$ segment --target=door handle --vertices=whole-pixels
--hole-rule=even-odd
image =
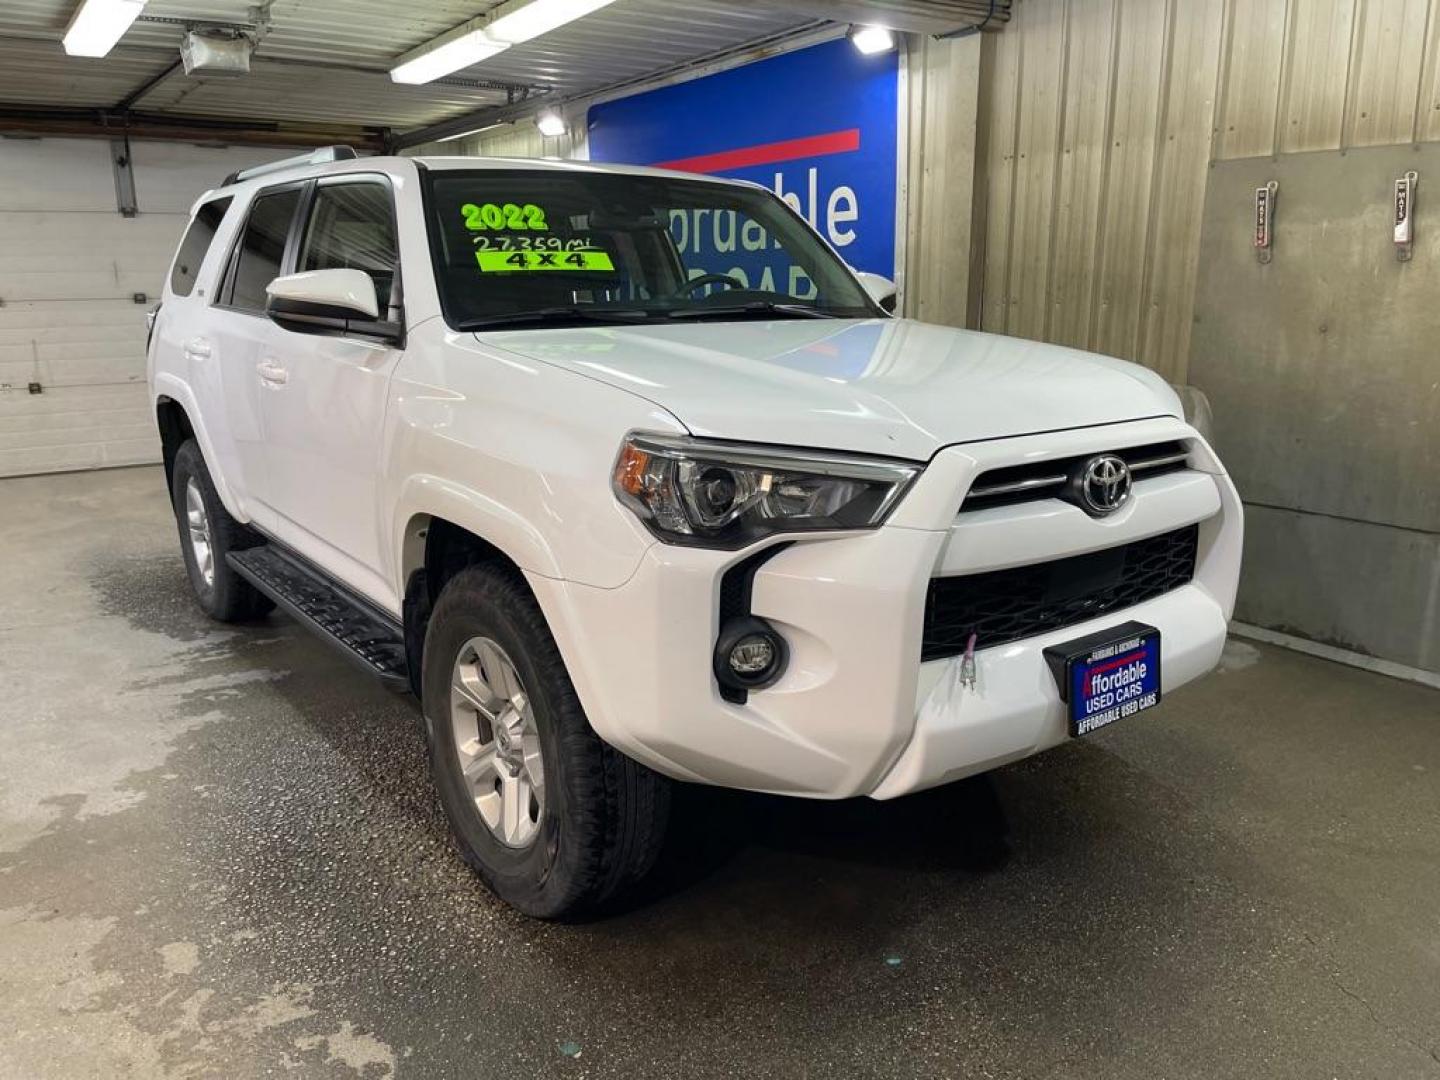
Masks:
[[[288,382],[288,370],[272,360],[263,360],[256,367],[262,381],[270,385],[281,386]]]
[[[183,352],[186,359],[194,361],[202,361],[210,358],[212,354],[211,345],[206,339],[197,337],[187,340],[183,346]]]

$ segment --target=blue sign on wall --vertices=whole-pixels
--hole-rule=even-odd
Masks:
[[[589,147],[591,160],[658,166],[749,180],[771,188],[828,238],[847,262],[859,269],[895,277],[898,54],[864,56],[842,38],[695,80],[591,107],[589,114]],[[676,226],[676,241],[703,256],[737,248],[717,224],[715,236],[684,228],[682,219]],[[783,283],[783,267],[774,274]]]

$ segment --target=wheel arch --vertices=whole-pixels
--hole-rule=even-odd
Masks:
[[[217,492],[226,509],[237,520],[247,524],[248,520],[219,465],[219,459],[201,413],[186,384],[172,375],[156,374],[153,392],[153,414],[162,443],[162,457],[168,486],[173,477],[174,455],[187,439],[192,438],[196,441],[205,460]]]
[[[446,583],[461,571],[476,565],[489,565],[503,570],[534,595],[527,580],[525,563],[492,538],[494,533],[482,523],[455,521],[457,515],[415,510],[404,522],[398,547],[401,576],[402,617],[411,685],[419,696],[425,636],[431,612]],[[542,565],[554,561],[541,558]]]
[[[155,404],[155,417],[161,440],[162,457],[167,489],[172,485],[175,459],[180,447],[187,441],[195,437],[192,424],[182,404],[165,395],[159,395]]]

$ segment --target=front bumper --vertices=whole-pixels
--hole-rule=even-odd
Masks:
[[[752,611],[772,624],[790,644],[790,662],[781,680],[738,705],[724,701],[710,671],[723,570],[751,554],[653,545],[628,583],[610,590],[532,577],[591,723],[604,740],[668,776],[724,786],[824,798],[893,797],[1004,764],[1059,743],[1068,737],[1064,709],[1042,653],[1045,647],[1136,618],[1161,629],[1165,693],[1204,673],[1218,662],[1239,573],[1241,509],[1233,488],[1206,444],[1178,420],[1164,419],[949,448],[938,453],[886,526],[873,532],[797,538],[761,566],[754,580]],[[1111,547],[1194,523],[1201,527],[1197,567],[1192,583],[1119,613],[979,652],[975,688],[960,685],[957,658],[920,663],[926,589],[931,576],[999,569]],[[1192,443],[1192,470],[1137,483],[1135,496],[1121,512],[1100,521],[1057,501],[957,515],[959,504],[975,475],[999,465],[1180,438]]]

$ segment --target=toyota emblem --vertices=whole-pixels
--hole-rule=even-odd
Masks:
[[[1112,454],[1094,456],[1086,461],[1080,470],[1077,494],[1083,509],[1094,516],[1106,516],[1120,509],[1128,500],[1132,487],[1132,477],[1129,467],[1123,459]]]

